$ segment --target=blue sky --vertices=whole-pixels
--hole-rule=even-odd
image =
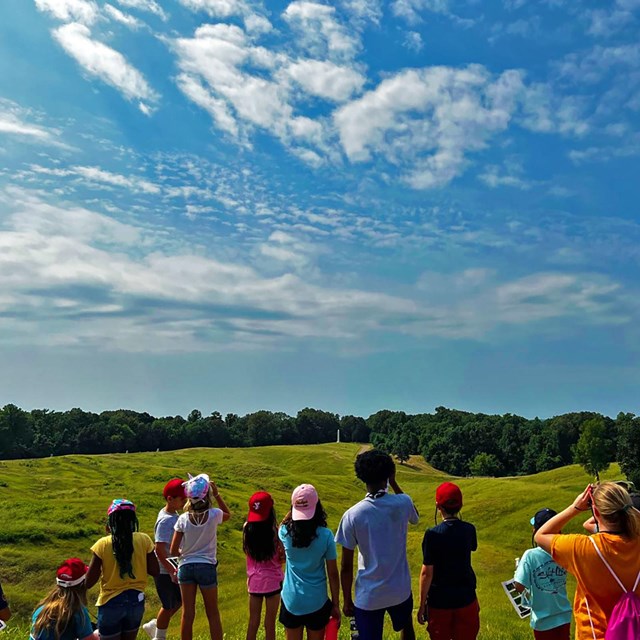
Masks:
[[[363,416],[382,408],[429,412],[439,405],[478,411],[545,416],[572,410],[638,411],[640,337],[638,179],[640,144],[640,0],[585,1],[575,0],[294,0],[3,0],[0,11],[0,401],[26,407],[106,409],[126,407],[158,414],[269,409],[294,413],[305,405]]]

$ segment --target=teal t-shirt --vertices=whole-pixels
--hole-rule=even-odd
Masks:
[[[568,600],[566,590],[566,570],[558,565],[547,552],[540,548],[534,548],[525,551],[516,569],[514,579],[525,587],[528,591],[527,598],[531,606],[531,627],[538,631],[546,631],[571,622],[572,608]]]
[[[83,607],[80,611],[76,612],[70,623],[61,635],[59,640],[81,640],[89,636],[93,633],[93,629],[87,607]],[[38,607],[35,611],[32,617],[32,621],[31,638],[37,640],[55,640],[55,631],[52,629],[47,629],[39,634],[36,638],[34,634],[33,629],[37,617],[42,609],[42,607]]]
[[[317,611],[323,607],[328,599],[327,590],[327,576],[325,566],[325,560],[336,560],[337,554],[333,533],[327,527],[318,527],[316,536],[308,547],[302,548],[294,547],[284,525],[279,528],[279,537],[283,544],[286,555],[286,564],[285,575],[282,592],[282,600],[287,610],[294,615],[305,615]]]

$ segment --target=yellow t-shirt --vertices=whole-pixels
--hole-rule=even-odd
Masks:
[[[586,535],[575,534],[569,535],[559,534],[552,539],[551,553],[554,560],[576,577],[577,583],[573,607],[576,624],[576,640],[593,640],[585,593],[597,638],[604,638],[608,620],[616,603],[623,594],[622,590],[600,558]],[[632,589],[640,569],[640,541],[606,533],[598,533],[593,536],[598,547],[613,570],[628,590]],[[640,596],[640,587],[637,591]]]
[[[100,581],[100,592],[96,605],[101,606],[114,597],[127,590],[132,589],[144,591],[147,583],[147,555],[153,551],[155,545],[147,534],[139,532],[133,532],[133,544],[134,550],[132,560],[132,572],[135,576],[135,579],[130,578],[126,573],[124,577],[120,577],[120,569],[113,552],[111,534],[100,539],[91,547],[91,551],[102,560],[102,569]]]

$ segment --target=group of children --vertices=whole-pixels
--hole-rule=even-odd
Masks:
[[[328,628],[338,628],[342,613],[353,618],[361,640],[382,640],[385,612],[403,640],[414,640],[413,614],[414,606],[407,552],[407,526],[419,522],[414,502],[398,486],[391,456],[373,449],[356,457],[355,474],[366,486],[366,496],[343,514],[335,537],[327,527],[326,516],[315,487],[306,483],[293,490],[290,510],[278,526],[272,496],[264,491],[252,494],[243,533],[249,600],[248,640],[255,640],[261,624],[263,604],[266,640],[276,640],[276,618],[284,626],[287,640],[302,640],[305,629],[309,640],[322,640]],[[204,473],[186,480],[173,479],[164,487],[165,506],[159,512],[155,527],[155,542],[139,531],[135,505],[127,500],[114,500],[107,511],[107,534],[91,546],[92,556],[89,567],[76,557],[65,561],[57,570],[56,586],[32,614],[32,640],[135,640],[144,615],[146,578],[153,575],[161,605],[156,618],[142,626],[152,640],[166,640],[170,618],[181,608],[180,640],[192,640],[197,590],[201,592],[212,640],[223,640],[217,597],[217,527],[231,515],[215,483]],[[597,532],[592,542],[600,557],[603,552],[617,568],[624,584],[637,572],[640,561],[640,517],[626,489],[609,482],[584,492],[560,515],[547,508],[536,513],[531,522],[537,547],[525,552],[514,575],[519,589],[525,591],[532,608],[531,622],[536,639],[568,640],[572,612],[566,594],[566,568],[579,578],[574,606],[577,640],[603,640],[619,594],[608,585],[601,565],[595,566],[593,547],[581,540],[587,536],[560,535],[562,526],[580,512],[591,509],[594,516],[585,525]],[[480,628],[479,607],[470,555],[478,548],[475,527],[459,517],[464,501],[459,486],[446,481],[436,489],[436,514],[442,522],[427,530],[423,538],[417,622],[426,625],[431,640],[476,640]],[[95,632],[87,608],[87,590],[100,581]],[[10,610],[0,591],[0,619]],[[336,542],[343,548],[338,570]],[[357,549],[358,563],[354,589],[354,562]],[[588,610],[588,628],[584,614]]]

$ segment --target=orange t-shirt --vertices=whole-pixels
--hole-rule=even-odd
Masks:
[[[604,638],[608,620],[615,605],[623,593],[620,587],[604,564],[586,535],[574,534],[570,535],[560,534],[553,538],[551,546],[551,554],[554,560],[576,577],[577,583],[573,607],[576,624],[576,640],[594,640],[584,595],[587,599],[597,639]],[[640,570],[640,541],[608,533],[599,533],[592,536],[606,560],[618,577],[628,590],[632,588]],[[640,587],[635,591],[640,592]]]

